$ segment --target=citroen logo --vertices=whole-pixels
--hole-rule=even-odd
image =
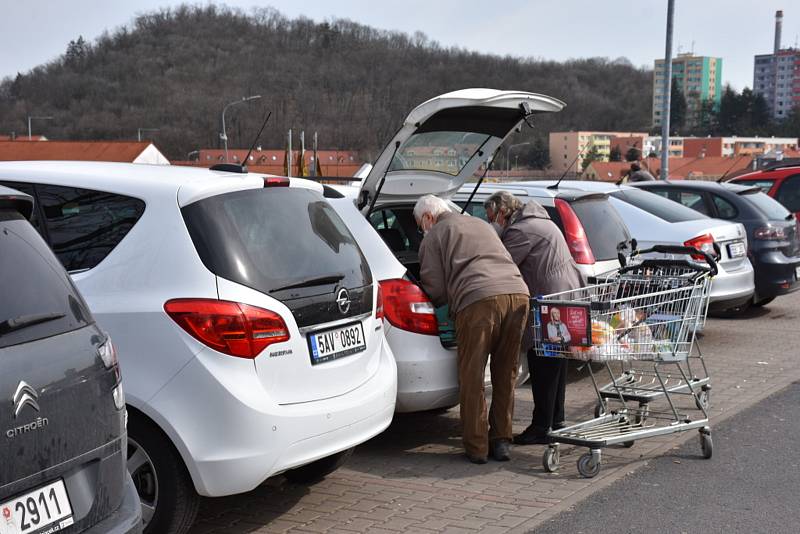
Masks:
[[[341,288],[337,294],[336,302],[338,306],[339,310],[343,315],[347,314],[350,308],[351,302],[349,298],[349,294],[346,288]]]
[[[38,412],[40,408],[37,401],[38,397],[36,390],[24,381],[21,380],[12,398],[12,402],[14,407],[14,416],[16,419],[25,406],[29,406]]]

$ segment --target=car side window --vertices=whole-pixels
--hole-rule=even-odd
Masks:
[[[144,212],[145,204],[142,200],[121,195],[79,188],[37,184],[36,189],[43,213],[51,246],[67,271],[79,271],[91,269],[101,262],[120,242],[136,223]]]
[[[722,219],[728,220],[733,219],[738,215],[738,211],[734,205],[719,195],[713,194],[712,198],[716,211],[716,217]]]
[[[788,177],[781,183],[776,195],[776,200],[779,202],[791,212],[800,212],[800,174],[796,174]]]
[[[678,194],[678,201],[685,206],[688,207],[705,215],[711,216],[705,202],[704,196],[700,193],[688,191],[680,191]]]
[[[483,206],[482,202],[477,202],[473,200],[468,207],[465,212],[466,213],[472,216],[480,218],[488,222],[488,220],[485,207]],[[466,204],[466,202],[460,202],[456,204],[462,209]]]

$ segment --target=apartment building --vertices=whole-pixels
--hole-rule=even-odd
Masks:
[[[712,102],[716,110],[719,106],[722,92],[722,58],[703,56],[697,56],[692,53],[683,53],[672,59],[672,78],[676,80],[686,100],[687,105],[686,116],[686,126],[696,125],[699,121],[701,108],[704,102]],[[656,59],[654,68],[652,121],[654,127],[661,127],[663,101],[665,97],[664,92],[664,59]]]
[[[644,132],[614,132],[592,131],[572,131],[570,132],[553,132],[549,134],[549,150],[551,166],[554,170],[561,172],[573,172],[580,173],[583,169],[582,165],[585,157],[594,149],[598,156],[599,160],[608,161],[612,147],[612,138],[645,138],[648,134]],[[626,152],[622,151],[623,158]]]
[[[756,55],[754,61],[753,88],[756,93],[763,95],[769,107],[771,115],[774,119],[782,119],[789,115],[794,107],[800,105],[800,49],[794,48],[781,48],[781,35],[783,11],[776,11],[774,43],[773,53]]]

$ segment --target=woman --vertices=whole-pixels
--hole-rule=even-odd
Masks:
[[[525,204],[508,192],[500,191],[491,195],[484,203],[488,219],[500,229],[501,239],[519,268],[532,296],[544,295],[580,288],[583,282],[563,235],[542,206],[532,200]],[[564,428],[564,409],[567,359],[542,356],[533,348],[533,329],[529,327],[524,331],[522,348],[527,351],[534,405],[531,424],[520,434],[514,437],[514,444],[548,444],[547,434],[550,430]]]

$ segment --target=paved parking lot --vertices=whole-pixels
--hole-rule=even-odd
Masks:
[[[603,469],[593,480],[579,477],[575,462],[585,449],[563,447],[561,470],[548,475],[541,466],[542,446],[515,447],[511,463],[467,464],[461,453],[457,408],[446,412],[397,416],[388,431],[360,447],[346,466],[313,487],[290,484],[282,477],[276,477],[249,494],[204,501],[193,533],[240,532],[525,532],[597,490],[624,476],[649,460],[689,439],[696,441],[699,456],[700,449],[696,431],[640,441],[632,448],[605,448]],[[800,377],[800,292],[777,300],[766,309],[751,311],[744,320],[708,319],[701,345],[712,375],[712,425],[733,415]],[[573,372],[567,391],[568,419],[573,422],[589,417],[595,403],[591,386],[584,373]],[[517,389],[515,431],[521,431],[529,421],[532,402],[528,385]]]

